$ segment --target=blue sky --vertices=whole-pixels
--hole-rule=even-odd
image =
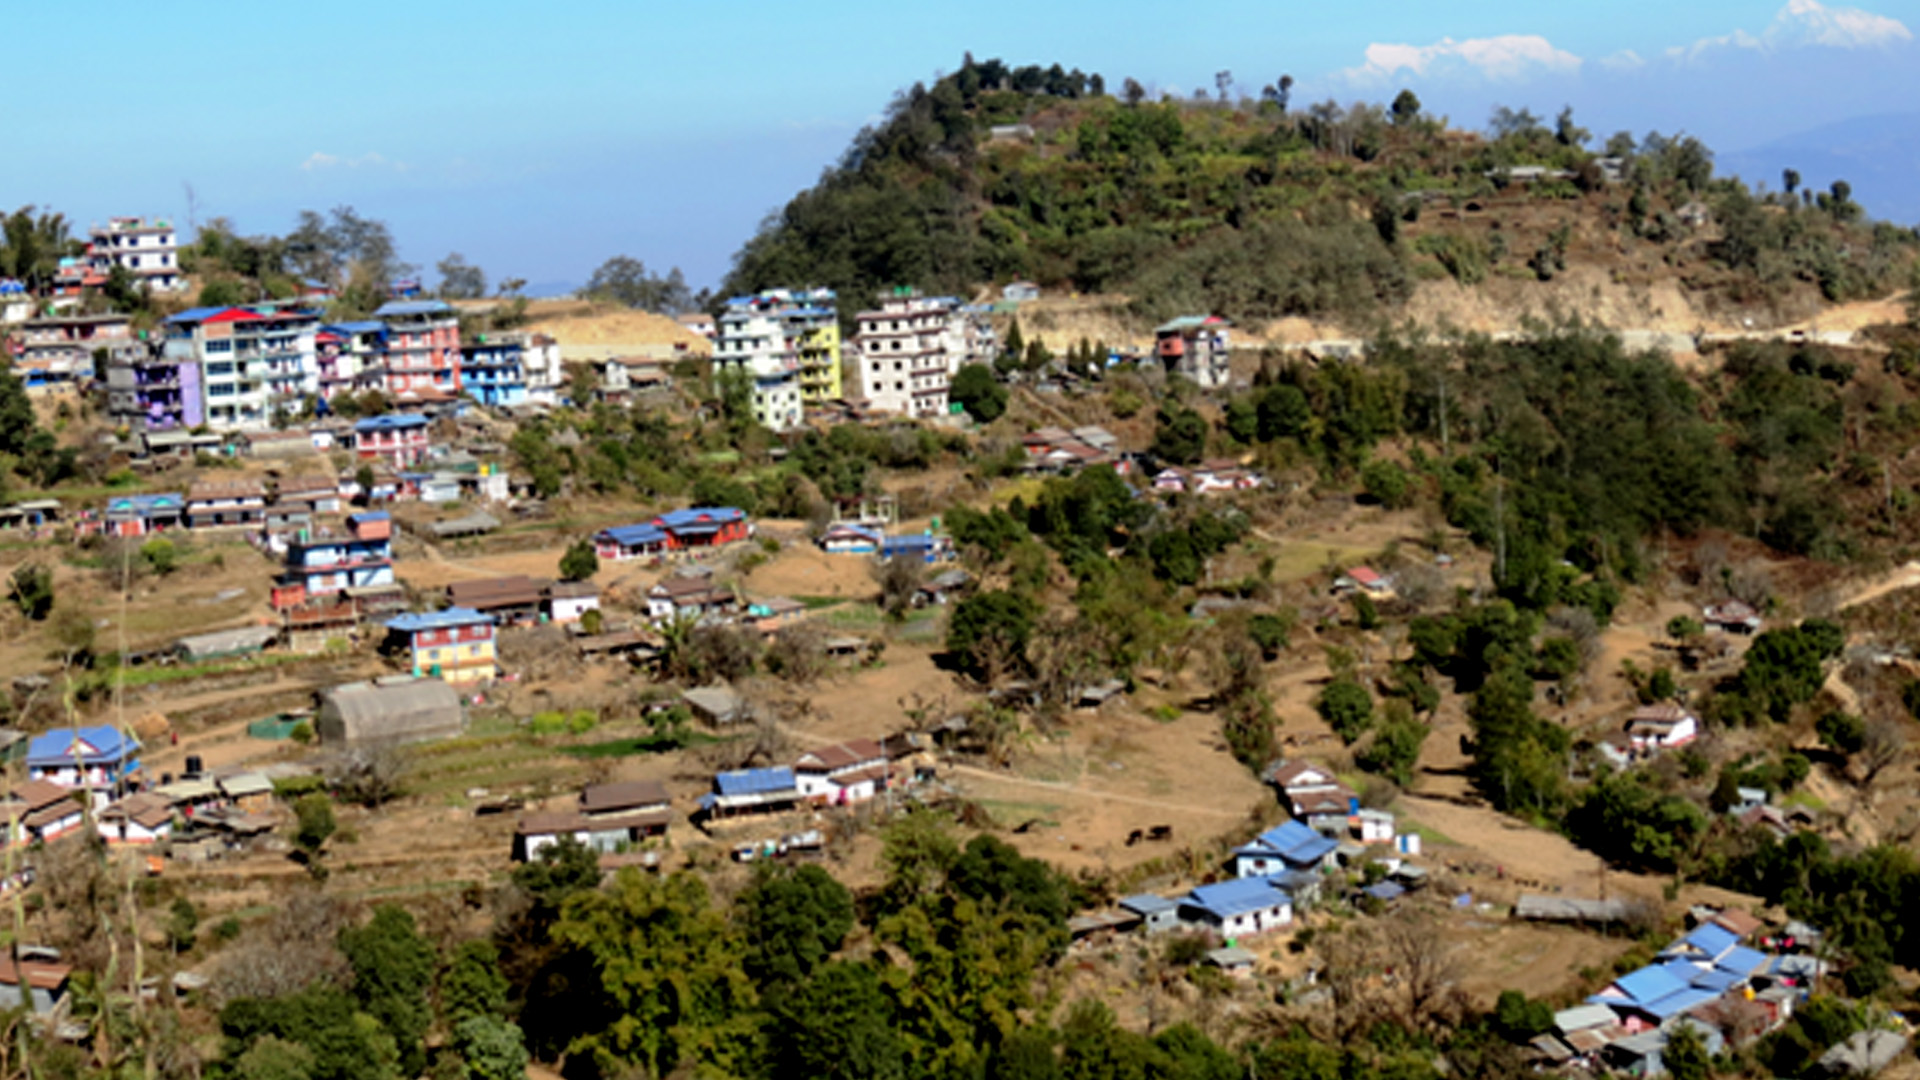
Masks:
[[[1387,99],[1406,85],[1459,126],[1479,127],[1497,102],[1549,115],[1568,103],[1595,133],[1689,130],[1721,152],[1723,163],[1777,183],[1778,165],[1805,160],[1808,181],[1825,184],[1821,171],[1856,167],[1855,189],[1873,212],[1920,220],[1919,171],[1904,166],[1920,140],[1886,137],[1915,118],[1868,124],[1860,118],[1920,112],[1920,3],[1871,0],[1865,9],[1822,0],[1562,2],[1359,0],[1336,4],[1222,1],[1186,9],[1137,0],[1066,4],[980,0],[967,6],[868,3],[681,5],[591,0],[535,5],[490,2],[231,6],[196,1],[164,8],[106,0],[77,17],[59,5],[37,4],[7,14],[7,37],[38,47],[9,50],[15,95],[0,133],[0,205],[51,205],[79,224],[126,212],[187,216],[186,184],[196,191],[199,217],[228,216],[244,232],[285,232],[300,209],[349,204],[392,225],[405,257],[426,267],[456,249],[497,277],[578,283],[611,254],[633,254],[657,269],[679,264],[696,284],[714,284],[761,217],[815,179],[898,89],[956,67],[962,54],[1064,65],[1188,93],[1229,69],[1248,91],[1290,72],[1297,101]]]

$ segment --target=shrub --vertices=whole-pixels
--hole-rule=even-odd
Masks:
[[[1367,731],[1373,720],[1373,709],[1371,696],[1363,686],[1353,680],[1343,678],[1330,683],[1322,692],[1316,706],[1318,713],[1346,743],[1351,744]]]

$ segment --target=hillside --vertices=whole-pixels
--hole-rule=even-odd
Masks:
[[[1253,325],[1295,317],[1334,322],[1349,332],[1481,305],[1453,287],[1492,298],[1486,322],[1511,309],[1578,311],[1601,289],[1608,294],[1588,315],[1636,319],[1646,326],[1773,325],[1812,318],[1824,304],[1885,295],[1912,256],[1912,233],[1869,223],[1844,182],[1818,194],[1755,196],[1740,180],[1714,177],[1712,152],[1690,137],[1609,140],[1605,159],[1567,113],[1553,126],[1503,111],[1497,136],[1445,128],[1405,94],[1391,106],[1283,108],[1279,101],[1121,100],[1073,78],[1036,81],[995,61],[967,61],[956,74],[900,94],[882,122],[863,131],[816,186],[799,194],[738,252],[726,287],[731,293],[810,281],[858,298],[897,283],[971,295],[987,285],[1025,278],[1055,290],[1121,296],[1136,324],[1206,308]]]

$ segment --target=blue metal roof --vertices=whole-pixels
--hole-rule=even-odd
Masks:
[[[177,493],[150,494],[118,496],[109,500],[107,508],[111,512],[124,512],[147,513],[170,510],[180,510],[184,505],[183,496]]]
[[[765,794],[792,790],[796,787],[793,770],[788,766],[758,768],[719,773],[713,779],[719,796],[736,796]]]
[[[1365,894],[1384,901],[1390,901],[1396,899],[1405,894],[1405,888],[1394,882],[1388,881],[1380,881],[1361,890]]]
[[[656,518],[656,523],[669,529],[682,530],[701,527],[711,527],[730,523],[744,519],[744,512],[734,507],[694,507],[680,510],[667,511]]]
[[[407,429],[427,426],[429,422],[425,417],[417,414],[387,414],[378,416],[365,418],[356,422],[355,431],[381,431]]]
[[[1700,951],[1710,958],[1716,958],[1738,943],[1738,937],[1732,932],[1717,924],[1711,922],[1702,924],[1682,939],[1683,943]]]
[[[1691,984],[1696,988],[1714,990],[1718,992],[1724,992],[1731,989],[1741,981],[1742,977],[1723,970],[1716,969],[1699,973]]]
[[[86,765],[114,764],[131,758],[140,748],[138,742],[109,724],[80,727],[77,733],[81,746],[81,761]],[[30,767],[54,768],[73,765],[76,733],[71,729],[57,729],[34,737],[30,740],[27,760]]]
[[[189,309],[169,317],[166,321],[170,324],[197,324],[212,316],[228,310],[228,306],[207,306]]]
[[[1767,955],[1748,947],[1736,946],[1717,958],[1715,964],[1720,969],[1744,977],[1752,974],[1768,964],[1769,960]]]
[[[1139,894],[1121,899],[1117,904],[1124,909],[1145,916],[1176,909],[1178,905],[1177,901],[1154,894]]]
[[[1681,980],[1670,971],[1657,967],[1645,967],[1616,979],[1614,985],[1636,1005],[1659,999],[1686,988],[1690,980]],[[1610,999],[1601,997],[1588,999],[1599,1003],[1611,1003]]]
[[[634,524],[603,529],[599,535],[615,543],[625,547],[662,543],[666,540],[666,533],[651,524]]]
[[[382,333],[387,330],[387,326],[384,322],[377,320],[359,320],[340,323],[322,325],[322,330],[344,333]]]
[[[365,511],[349,515],[347,520],[352,524],[382,522],[391,520],[391,514],[386,511]]]
[[[446,302],[438,300],[425,300],[423,301],[402,301],[386,303],[374,312],[375,318],[383,318],[414,315],[451,313],[452,309]]]
[[[495,622],[494,616],[463,607],[453,607],[436,612],[403,614],[387,621],[384,625],[391,630],[402,633],[408,633],[482,623],[491,624]]]
[[[1337,842],[1326,838],[1298,821],[1289,821],[1263,833],[1252,842],[1235,851],[1254,855],[1271,854],[1289,863],[1299,865],[1311,865],[1319,862],[1338,847]]]
[[[1720,991],[1688,987],[1684,987],[1655,1001],[1638,1003],[1638,1007],[1651,1014],[1658,1019],[1663,1020],[1721,997]]]
[[[1267,881],[1258,877],[1231,880],[1195,888],[1186,897],[1184,903],[1220,919],[1279,906],[1290,902],[1290,896]]]

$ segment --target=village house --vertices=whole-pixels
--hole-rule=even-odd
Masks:
[[[835,523],[823,532],[818,542],[823,551],[829,554],[844,555],[874,554],[878,551],[883,535],[882,531],[851,523]]]
[[[781,766],[730,771],[717,774],[713,779],[713,790],[698,799],[699,811],[711,819],[717,819],[751,813],[783,812],[795,808],[801,801],[795,774],[790,767]]]
[[[647,591],[648,618],[657,625],[680,619],[699,619],[712,615],[727,615],[738,607],[737,597],[731,588],[715,584],[707,576],[664,579],[653,586]]]
[[[89,270],[104,280],[116,267],[129,274],[139,283],[157,293],[171,293],[185,288],[186,281],[178,261],[176,228],[168,219],[133,217],[111,217],[105,226],[91,225],[85,255]]]
[[[264,522],[266,501],[264,486],[256,480],[237,479],[233,480],[205,480],[191,485],[186,498],[186,515],[189,526],[193,528],[256,527]]]
[[[142,746],[132,736],[108,725],[95,725],[72,729],[55,729],[32,738],[26,755],[29,779],[46,781],[65,788],[83,788],[93,791],[119,791],[141,767],[137,756]]]
[[[6,813],[13,826],[9,841],[32,843],[50,841],[84,825],[84,809],[77,799],[73,788],[41,779],[27,780],[15,788],[6,802]]]
[[[529,387],[523,358],[524,342],[518,335],[480,334],[475,340],[461,345],[461,388],[483,407],[509,408],[524,404],[529,400]]]
[[[653,837],[665,835],[671,818],[669,794],[658,781],[629,781],[586,786],[579,795],[575,808],[567,811],[544,811],[523,816],[515,830],[514,859],[524,861],[536,858],[543,849],[568,837],[599,853],[617,853]]]
[[[888,785],[889,767],[887,755],[878,743],[863,738],[802,753],[796,760],[793,770],[801,797],[812,802],[840,806],[871,800]]]
[[[1233,867],[1236,878],[1265,878],[1292,871],[1318,872],[1327,866],[1338,844],[1298,821],[1290,821],[1260,834],[1258,838],[1233,850]]]
[[[384,391],[397,398],[406,397],[418,400],[440,400],[459,393],[463,388],[458,313],[444,300],[405,300],[386,303],[372,315],[387,327],[383,343]]]
[[[1224,937],[1235,938],[1262,933],[1289,925],[1293,921],[1292,900],[1286,893],[1263,878],[1244,878],[1194,888],[1181,902],[1181,912],[1186,921],[1201,923]]]
[[[1156,328],[1155,354],[1170,374],[1180,374],[1202,389],[1216,389],[1226,386],[1230,380],[1230,321],[1218,316],[1189,315],[1176,318]]]
[[[102,808],[96,815],[96,828],[101,838],[111,844],[120,843],[140,844],[155,843],[169,837],[174,816],[171,801],[154,792],[140,792],[128,795]]]
[[[355,456],[362,461],[383,461],[398,471],[416,465],[427,457],[430,447],[429,421],[425,416],[416,414],[387,414],[362,419],[356,422],[353,430]]]
[[[458,736],[465,728],[465,718],[460,696],[446,681],[433,678],[394,678],[338,685],[322,692],[313,727],[323,746],[395,745]]]
[[[646,523],[602,529],[594,538],[596,552],[602,560],[621,561],[720,546],[749,538],[753,529],[742,510],[730,507],[696,507],[663,514]]]
[[[953,568],[934,575],[916,588],[912,603],[917,608],[944,605],[953,597],[968,588],[972,581],[971,576],[963,569]]]
[[[1753,634],[1759,631],[1763,623],[1761,616],[1753,607],[1740,600],[1728,599],[1703,608],[1703,622],[1708,629],[1738,634]]]
[[[949,413],[948,391],[951,377],[967,362],[991,360],[992,352],[975,317],[956,297],[921,297],[916,290],[903,288],[881,296],[881,308],[857,314],[858,333],[853,344],[863,394],[875,411],[920,418],[944,417]]]
[[[601,589],[591,581],[559,581],[545,588],[545,604],[549,620],[557,625],[566,625],[580,622],[587,612],[601,610]]]
[[[1295,818],[1303,821],[1322,815],[1350,816],[1358,811],[1358,795],[1335,778],[1331,771],[1304,761],[1278,762],[1267,769],[1263,778],[1281,792],[1283,802]]]
[[[50,952],[50,950],[32,950],[24,946],[19,949],[19,959],[16,963],[12,950],[0,950],[0,999],[17,1005],[21,999],[21,985],[24,980],[33,1014],[41,1019],[64,1012],[67,1003],[72,966],[38,956],[29,956],[30,952]]]
[[[540,622],[542,606],[548,584],[523,575],[511,575],[496,578],[456,581],[447,586],[447,603],[454,608],[470,609],[493,617],[499,626],[530,626]]]
[[[305,540],[288,543],[284,570],[270,600],[275,609],[284,611],[318,598],[333,597],[350,590],[391,588],[396,585],[392,555],[392,518],[387,512],[363,512],[348,516],[344,533],[336,534],[323,528],[309,534]]]
[[[746,718],[747,712],[744,698],[724,683],[717,683],[710,686],[691,688],[681,692],[680,701],[696,719],[715,727],[731,725]]]
[[[179,361],[199,364],[205,423],[219,431],[266,431],[273,426],[276,415],[283,415],[304,397],[318,392],[318,369],[314,351],[318,318],[298,311],[266,313],[238,307],[198,307],[167,318],[163,354]]]
[[[275,486],[275,499],[281,503],[305,503],[313,513],[338,513],[344,508],[344,499],[337,479],[321,474],[303,474],[280,479]]]
[[[322,399],[331,401],[343,394],[380,390],[385,383],[384,362],[386,324],[375,319],[322,325],[316,334],[316,356],[319,392]]]
[[[740,621],[743,626],[770,639],[777,636],[782,630],[807,620],[808,610],[804,603],[787,597],[770,597],[748,602]]]
[[[184,526],[185,499],[178,493],[154,494],[113,496],[108,501],[101,516],[102,530],[106,535],[117,537],[137,537],[167,532]]]
[[[1362,565],[1351,568],[1347,573],[1337,578],[1334,583],[1334,590],[1337,595],[1359,591],[1375,598],[1387,598],[1393,594],[1393,578],[1380,572],[1369,566]]]
[[[498,673],[495,643],[496,617],[467,608],[455,607],[436,612],[403,614],[385,622],[391,646],[405,651],[413,676],[442,679],[451,684],[492,681]]]
[[[205,421],[199,366],[190,359],[157,350],[146,341],[128,340],[108,349],[103,376],[107,391],[108,417],[116,425],[123,425],[134,431],[179,431],[198,427]]]
[[[1661,702],[1641,707],[1627,720],[1626,731],[1636,752],[1649,754],[1686,745],[1699,735],[1698,720],[1682,706],[1674,702]]]

